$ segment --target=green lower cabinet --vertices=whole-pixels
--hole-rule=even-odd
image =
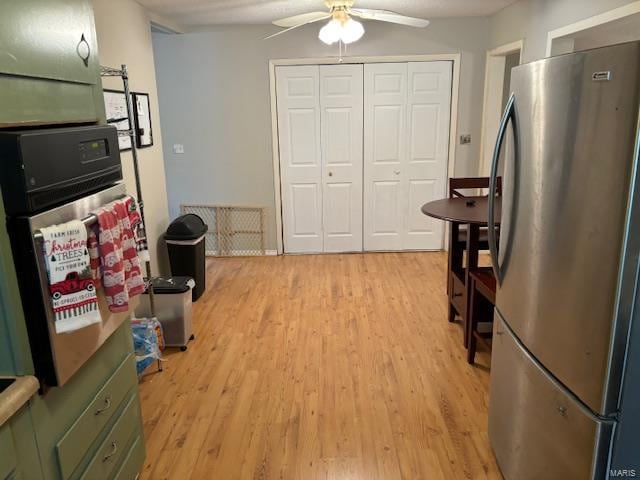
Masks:
[[[26,403],[16,414],[0,427],[0,480],[17,479],[41,480],[43,477],[32,420],[30,413],[30,403]]]
[[[15,473],[17,466],[15,455],[15,445],[14,445],[12,433],[10,425],[8,423],[0,427],[0,479],[5,479],[10,478]]]
[[[80,477],[83,480],[107,480],[113,478],[116,469],[126,457],[128,452],[125,448],[131,445],[133,439],[139,435],[139,431],[135,428],[141,421],[139,405],[137,397],[131,397],[128,401],[121,414],[100,445],[85,471]]]
[[[113,478],[115,480],[131,480],[136,478],[140,471],[145,458],[144,440],[140,435],[133,439],[133,440],[123,461],[116,474]]]
[[[43,396],[34,397],[31,407],[45,480],[89,479],[94,480],[115,478],[122,469],[128,474],[120,478],[132,480],[142,468],[144,460],[143,430],[130,326],[128,322],[120,327],[82,369],[64,386],[52,388]],[[136,472],[131,477],[127,472]]]

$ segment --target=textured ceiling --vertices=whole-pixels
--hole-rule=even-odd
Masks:
[[[314,11],[322,11],[326,9],[323,0],[138,0],[138,2],[152,11],[185,26],[228,24],[264,24],[283,17]],[[481,16],[489,15],[515,2],[517,0],[356,0],[355,7],[393,10],[402,14],[426,18],[445,17]]]

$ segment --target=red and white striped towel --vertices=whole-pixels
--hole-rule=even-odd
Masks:
[[[138,255],[136,238],[133,231],[130,215],[130,207],[134,201],[131,197],[121,200],[117,200],[95,212],[98,218],[98,226],[91,231],[88,243],[94,277],[100,280],[103,287],[108,306],[112,313],[128,311],[130,298],[144,292],[145,288]]]

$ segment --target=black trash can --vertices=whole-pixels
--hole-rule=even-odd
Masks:
[[[200,217],[194,214],[186,214],[175,219],[169,226],[165,234],[172,274],[174,276],[186,276],[195,279],[195,286],[192,290],[192,300],[196,301],[204,291],[206,286],[205,263],[205,237],[208,227]]]

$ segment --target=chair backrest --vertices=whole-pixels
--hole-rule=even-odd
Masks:
[[[489,188],[489,177],[462,177],[458,178],[449,178],[449,198],[462,197],[467,197],[461,190],[481,190]],[[502,196],[502,178],[497,176],[497,181],[496,192],[498,196]]]

